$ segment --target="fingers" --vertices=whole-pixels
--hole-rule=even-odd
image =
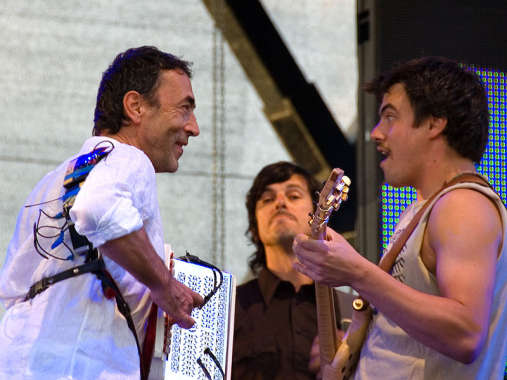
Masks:
[[[169,269],[172,275],[174,275],[174,252],[171,251],[170,256],[170,267]]]
[[[309,237],[307,235],[303,234],[297,234],[294,239],[294,244],[300,244],[301,242],[309,240]]]
[[[166,323],[169,325],[167,326],[171,326],[176,323],[176,320],[171,316],[166,313],[165,316],[166,314]]]
[[[303,274],[307,275],[305,268],[300,262],[294,262],[293,264],[293,268],[298,271],[302,273]]]
[[[314,339],[311,347],[310,354],[310,358],[308,366],[308,368],[312,373],[316,373],[319,371],[320,367],[320,352],[319,339],[318,334]]]
[[[325,255],[329,252],[325,242],[321,241],[311,240],[295,240],[293,247],[293,251],[301,264],[306,265],[313,264],[317,264],[325,260]]]
[[[294,263],[293,264],[293,268],[299,272],[314,280],[316,280],[316,276],[315,275],[308,266],[306,266],[300,262],[296,262]]]
[[[331,228],[330,227],[326,227],[326,241],[336,241],[340,240],[341,236],[341,235],[336,232]]]
[[[181,327],[186,329],[190,328],[194,325],[195,321],[191,316],[191,313],[193,309],[193,304],[186,303],[188,304],[182,304],[178,305],[177,309],[169,316],[172,318],[173,322],[177,324]]]
[[[195,322],[191,316],[193,308],[202,304],[204,299],[197,293],[175,279],[172,276],[168,287],[161,289],[152,289],[152,298],[155,303],[165,311],[172,323],[176,323],[183,328],[189,328],[193,326]]]
[[[193,326],[195,322],[191,315],[193,309],[203,304],[204,300],[202,296],[185,285],[180,283],[179,284],[184,292],[184,296],[179,306],[181,306],[180,310],[182,311],[179,319],[177,322],[180,327],[185,328],[189,328]]]
[[[295,251],[301,248],[306,251],[319,252],[323,252],[321,253],[327,252],[328,248],[327,247],[327,241],[310,239],[304,235],[296,235],[293,244],[293,250]]]
[[[188,315],[182,315],[176,322],[181,328],[188,329],[192,327],[195,323],[195,320]]]
[[[193,293],[191,293],[193,301],[193,306],[196,307],[200,307],[204,302],[204,298],[199,294],[195,292],[191,291]]]

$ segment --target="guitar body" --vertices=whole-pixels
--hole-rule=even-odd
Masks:
[[[352,316],[352,321],[347,330],[339,346],[333,361],[329,364],[323,367],[323,380],[347,380],[353,374],[360,356],[360,351],[367,334],[369,324],[371,320],[372,310],[368,306],[365,310],[359,311],[354,310]]]

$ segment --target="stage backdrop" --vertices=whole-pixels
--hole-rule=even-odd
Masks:
[[[82,141],[91,135],[96,93],[101,74],[117,53],[133,46],[154,45],[193,62],[194,77],[192,81],[197,103],[196,114],[202,133],[186,147],[177,174],[158,174],[158,190],[166,242],[171,243],[177,255],[183,255],[186,250],[235,274],[240,284],[248,277],[247,258],[254,250],[244,235],[247,225],[244,198],[255,174],[265,165],[274,161],[291,159],[262,112],[263,105],[228,47],[214,31],[214,22],[201,0],[136,1],[128,0],[116,1],[3,0],[0,5],[0,36],[2,43],[0,54],[0,108],[1,112],[0,169],[2,176],[0,189],[0,266],[4,259],[7,246],[15,227],[17,213],[33,187],[42,176],[80,148]],[[348,136],[353,136],[356,123],[356,94],[357,80],[355,26],[355,1],[301,0],[295,8],[291,0],[263,0],[263,4],[308,80],[316,84],[340,125],[346,127]]]

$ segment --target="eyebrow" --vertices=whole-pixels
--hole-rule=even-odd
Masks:
[[[285,191],[296,190],[305,191],[304,187],[303,187],[298,184],[288,184],[285,190]],[[264,190],[262,193],[263,194],[267,192],[275,192],[275,190],[271,187],[270,186],[272,185],[268,185]]]
[[[286,189],[289,190],[295,189],[304,191],[304,188],[301,186],[297,184],[289,184]]]
[[[386,110],[390,109],[394,111],[398,111],[397,110],[391,103],[388,103],[381,107],[379,111],[379,116],[383,114]]]

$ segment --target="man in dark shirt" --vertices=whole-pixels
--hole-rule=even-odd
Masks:
[[[303,169],[289,162],[280,162],[266,166],[257,176],[247,195],[246,205],[249,217],[249,228],[247,232],[257,249],[251,258],[249,264],[252,271],[257,277],[237,288],[232,375],[233,380],[298,380],[315,379],[319,366],[318,362],[317,323],[314,286],[312,280],[293,269],[295,257],[292,251],[292,243],[295,235],[299,233],[310,233],[308,221],[320,185],[312,176]]]

